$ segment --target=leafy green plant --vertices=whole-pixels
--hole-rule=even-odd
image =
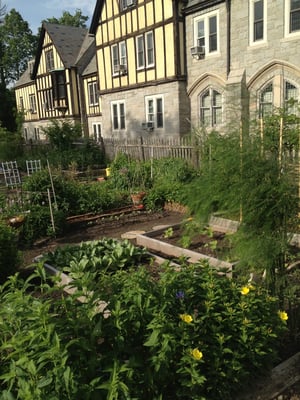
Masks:
[[[17,270],[20,264],[20,253],[18,250],[18,237],[16,232],[3,221],[0,221],[0,283],[4,283],[8,276],[13,275]]]
[[[171,238],[173,236],[174,232],[173,228],[171,227],[168,228],[164,231],[163,236],[165,238]]]
[[[1,400],[14,398],[43,400],[47,398],[61,400],[77,398],[83,400],[101,400],[126,398],[151,400],[156,399],[231,399],[251,379],[268,370],[276,359],[276,350],[281,335],[286,331],[287,312],[278,309],[278,301],[262,288],[238,284],[220,275],[206,264],[188,265],[183,261],[177,273],[167,263],[161,267],[160,274],[154,279],[150,270],[145,267],[116,270],[114,274],[103,274],[101,284],[96,282],[94,274],[73,274],[75,293],[66,297],[56,283],[56,278],[48,282],[41,263],[36,266],[35,273],[24,280],[17,276],[11,277],[0,289],[0,376]],[[125,251],[115,242],[110,242],[107,247],[119,254],[117,258],[129,264],[132,251],[126,247]],[[94,287],[84,303],[79,303],[77,299],[83,292],[83,278],[87,287]],[[99,300],[107,302],[106,312],[99,311],[95,306]],[[90,257],[81,257],[82,263],[87,263]],[[81,252],[87,254],[86,249],[82,245]]]

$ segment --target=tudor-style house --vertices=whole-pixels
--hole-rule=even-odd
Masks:
[[[94,68],[88,69],[90,63],[94,64],[93,59],[95,52],[94,39],[89,36],[86,29],[47,23],[43,23],[41,30],[37,52],[35,60],[29,62],[28,68],[15,85],[16,100],[18,109],[24,113],[24,122],[23,127],[25,139],[41,140],[45,138],[43,134],[43,128],[47,127],[51,120],[65,118],[73,122],[81,122],[85,135],[89,135],[89,117],[100,120],[101,116],[97,89],[93,94],[95,98],[91,101],[93,88],[90,87],[90,82],[97,82],[97,74]],[[80,78],[84,73],[85,79]],[[86,108],[86,99],[88,103]]]
[[[185,9],[187,65],[188,75],[187,90],[191,106],[191,123],[196,128],[203,126],[220,129],[233,123],[239,124],[244,121],[262,117],[279,107],[285,107],[294,112],[296,107],[290,106],[289,99],[300,101],[300,0],[217,0],[213,1],[189,0]]]
[[[176,137],[188,133],[190,129],[189,119],[190,115],[189,99],[186,94],[186,59],[184,37],[184,21],[182,10],[187,1],[161,0],[98,0],[95,9],[89,33],[95,36],[98,71],[99,91],[101,98],[103,118],[102,123],[102,133],[103,137],[129,138],[139,136]]]

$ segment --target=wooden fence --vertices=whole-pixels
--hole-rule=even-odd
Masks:
[[[141,137],[137,139],[121,139],[103,138],[102,145],[109,160],[113,160],[116,155],[120,153],[126,154],[134,159],[145,161],[151,159],[157,159],[167,157],[179,158],[184,159],[190,162],[195,166],[199,166],[199,153],[197,143],[191,141],[191,139],[184,138],[172,139],[146,139]]]

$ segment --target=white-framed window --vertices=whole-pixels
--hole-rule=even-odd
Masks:
[[[209,127],[214,127],[218,125],[222,124],[222,94],[214,88],[209,88],[199,95],[199,102],[200,106],[199,113],[200,124]]]
[[[285,0],[285,36],[296,35],[294,34],[299,35],[300,33],[300,0]]]
[[[30,113],[35,113],[37,112],[36,103],[36,96],[34,94],[30,94],[32,95],[29,95],[29,99]]]
[[[52,71],[54,68],[54,56],[53,49],[51,49],[46,51],[45,52],[46,64],[46,68],[47,72]]]
[[[143,35],[139,35],[136,39],[136,52],[137,64],[137,68],[140,69],[147,67],[150,67],[154,66],[155,62],[154,49],[154,39],[153,32],[151,31],[149,32],[148,32]]]
[[[53,97],[53,93],[51,89],[50,89],[43,91],[43,109],[46,111],[53,110],[54,106]]]
[[[219,15],[218,10],[213,12],[203,15],[194,19],[194,41],[195,39],[194,46],[200,46],[204,47],[206,55],[214,53],[219,52]]]
[[[113,75],[118,75],[121,73],[119,72],[124,72],[127,68],[127,56],[126,45],[125,41],[119,43],[112,46],[111,51],[112,57],[112,61]]]
[[[88,91],[89,105],[91,106],[95,106],[99,104],[98,87],[98,85],[96,81],[88,83]]]
[[[101,123],[95,122],[97,123],[92,123],[92,134],[93,138],[96,142],[100,142],[102,129]]]
[[[122,11],[127,10],[129,8],[131,8],[136,5],[136,0],[121,0],[120,2],[120,6]]]
[[[111,102],[111,108],[112,126],[113,130],[125,130],[126,128],[126,120],[125,107],[125,103],[126,102],[122,101]]]
[[[19,107],[21,112],[25,111],[24,110],[24,100],[22,96],[20,96],[19,101]]]
[[[155,96],[147,96],[145,99],[146,118],[146,122],[151,123],[153,124],[153,128],[163,128],[164,126],[164,105],[163,96],[161,95],[157,95]]]
[[[267,39],[267,0],[250,0],[250,13],[249,40],[250,44],[255,44],[265,42]]]

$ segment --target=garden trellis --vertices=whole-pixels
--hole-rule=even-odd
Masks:
[[[7,162],[2,162],[2,167],[6,186],[12,188],[16,188],[20,186],[21,184],[21,180],[19,171],[18,166],[16,161],[11,161]]]
[[[41,161],[39,160],[26,160],[27,175],[29,176],[36,172],[41,171]]]

